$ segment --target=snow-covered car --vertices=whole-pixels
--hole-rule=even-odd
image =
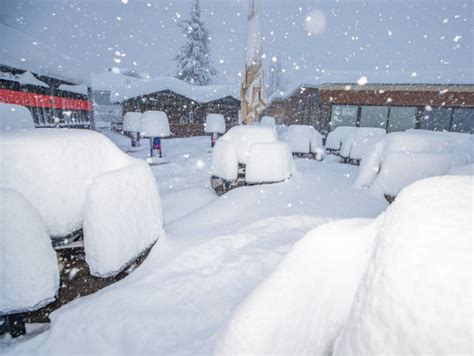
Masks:
[[[85,258],[92,275],[102,277],[115,276],[158,239],[162,232],[162,211],[159,193],[152,173],[148,165],[142,160],[132,158],[121,151],[111,141],[101,134],[87,130],[36,129],[1,132],[0,143],[1,166],[0,173],[0,188],[12,190],[21,194],[33,207],[38,213],[48,235],[59,244],[76,232],[83,230]]]
[[[20,105],[10,104],[4,103],[0,103],[0,131],[16,130],[35,129],[35,124],[32,115],[28,108]]]
[[[304,157],[308,156],[316,159],[321,160],[324,152],[322,141],[322,137],[320,133],[313,127],[308,125],[291,125],[288,129],[288,141],[290,145],[293,155],[300,157]]]
[[[235,126],[218,140],[214,148],[212,159],[212,170],[211,185],[218,195],[222,194],[234,188],[245,185],[254,184],[274,183],[284,181],[293,174],[294,166],[290,148],[286,143],[278,141],[274,128],[254,125],[255,126]]]

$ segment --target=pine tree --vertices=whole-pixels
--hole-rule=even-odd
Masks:
[[[211,81],[211,77],[217,73],[210,63],[209,32],[205,27],[201,17],[201,12],[199,4],[199,0],[194,0],[192,5],[191,16],[189,20],[184,20],[180,21],[179,26],[183,31],[187,39],[186,43],[181,47],[179,52],[175,59],[178,63],[177,78],[196,85],[208,85]]]

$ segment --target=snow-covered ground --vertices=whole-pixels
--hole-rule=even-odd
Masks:
[[[211,156],[210,137],[195,137],[182,139],[163,139],[162,144],[163,154],[171,163],[152,166],[163,203],[166,236],[159,240],[144,263],[127,278],[90,296],[81,298],[52,313],[49,329],[35,337],[22,337],[14,341],[4,337],[0,344],[3,352],[12,354],[23,353],[65,354],[74,352],[89,353],[125,354],[136,353],[183,354],[212,353],[217,337],[223,330],[232,314],[247,296],[251,294],[261,281],[273,271],[292,246],[310,230],[327,221],[350,217],[373,218],[387,207],[387,202],[375,198],[367,191],[352,188],[359,169],[355,166],[301,159],[296,160],[297,173],[287,182],[238,188],[218,198],[210,187]],[[107,135],[120,147],[125,150],[130,146],[130,139],[108,131]],[[148,145],[144,139],[144,150],[130,154],[136,157],[146,158]]]

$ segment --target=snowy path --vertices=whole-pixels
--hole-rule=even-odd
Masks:
[[[278,264],[281,259],[306,232],[330,219],[345,217],[373,217],[386,207],[385,203],[351,187],[357,167],[302,160],[297,161],[298,175],[286,183],[239,188],[217,199],[209,187],[208,137],[165,141],[165,150],[172,163],[153,167],[164,203],[167,236],[157,243],[144,263],[127,278],[93,295],[75,301],[53,313],[51,327],[47,332],[7,350],[12,353],[25,352],[64,354],[73,352],[119,354],[141,353],[180,354],[212,354],[215,338],[226,324],[232,312]]]

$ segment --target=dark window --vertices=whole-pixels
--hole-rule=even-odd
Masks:
[[[449,131],[452,109],[450,108],[433,108],[430,110],[425,109],[422,116],[420,120],[420,129],[432,130],[437,131]]]
[[[457,132],[468,133],[473,134],[474,132],[473,128],[474,116],[474,108],[461,108],[457,109],[454,109],[453,117],[451,127],[451,131]]]

